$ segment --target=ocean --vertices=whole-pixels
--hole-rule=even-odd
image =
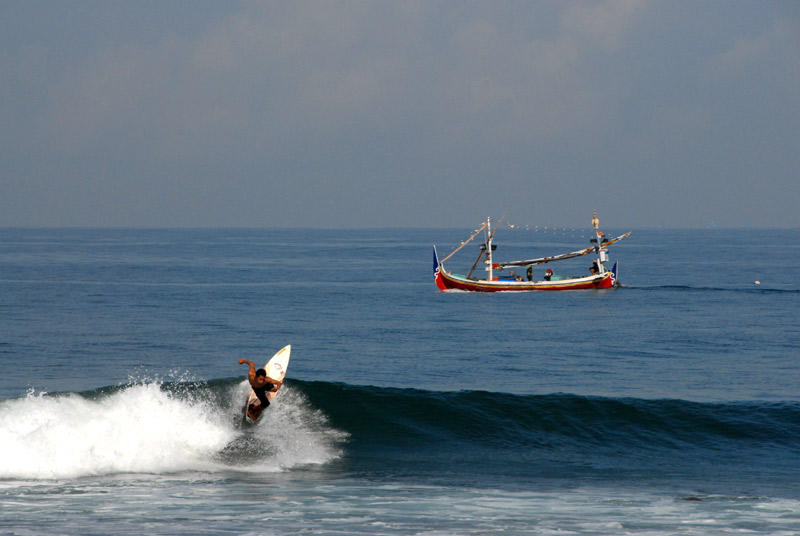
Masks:
[[[800,288],[794,273],[800,263],[800,230],[633,230],[633,236],[609,248],[611,261],[618,260],[621,287],[613,290],[483,294],[438,292],[432,277],[432,244],[443,258],[471,232],[453,229],[30,229],[0,228],[0,534],[94,534],[433,535],[631,534],[635,535],[800,534]],[[243,426],[241,412],[247,393],[245,357],[261,364],[288,343],[293,349],[284,389],[257,426]],[[589,244],[582,230],[499,230],[497,260],[570,252]],[[464,273],[479,253],[470,244],[447,262],[448,268]],[[582,258],[562,262],[555,271],[587,273],[590,260]]]

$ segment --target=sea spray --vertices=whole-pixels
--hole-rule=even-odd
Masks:
[[[0,461],[0,478],[63,478],[112,473],[154,473],[204,468],[212,454],[232,439],[234,431],[225,424],[219,413],[201,403],[181,400],[161,388],[160,383],[147,383],[124,387],[110,395],[92,399],[74,393],[51,396],[45,394],[29,395],[23,399],[7,402],[0,409],[0,425],[5,454]]]
[[[310,406],[305,395],[287,382],[282,388],[280,394],[267,409],[257,425],[243,424],[243,407],[249,388],[247,382],[243,381],[230,390],[233,402],[227,411],[238,430],[236,438],[215,456],[215,460],[225,467],[254,472],[276,472],[306,465],[324,464],[342,455],[340,445],[348,438],[347,434],[330,426],[327,418],[321,411]]]
[[[299,465],[324,463],[338,455],[337,443],[343,438],[341,433],[326,427],[324,416],[308,406],[303,396],[287,387],[257,427],[245,428],[241,421],[241,408],[247,388],[246,383],[228,381],[210,386],[204,383],[148,381],[84,393],[47,394],[31,392],[25,397],[0,403],[0,479],[56,479],[108,474],[131,473],[161,474],[188,471],[222,471],[231,469],[264,472],[279,471]]]

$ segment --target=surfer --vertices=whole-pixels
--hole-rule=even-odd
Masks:
[[[266,393],[276,391],[282,385],[282,381],[273,379],[268,377],[265,369],[256,369],[255,364],[251,361],[244,359],[240,359],[238,363],[249,365],[248,379],[251,386],[261,404],[260,409],[262,410],[271,405]],[[250,410],[255,409],[251,407]]]

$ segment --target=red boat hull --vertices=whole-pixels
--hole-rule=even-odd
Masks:
[[[615,284],[615,278],[612,272],[590,276],[566,279],[555,281],[543,281],[475,280],[448,273],[440,266],[434,273],[437,287],[442,291],[456,290],[474,292],[504,292],[537,291],[582,290],[613,288]]]

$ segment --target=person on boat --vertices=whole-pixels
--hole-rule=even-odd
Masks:
[[[533,270],[532,265],[529,265],[527,269],[527,279],[528,281],[532,281],[533,279]]]
[[[548,268],[545,272],[544,278],[546,281],[550,281],[553,275],[553,270]]]
[[[270,404],[269,400],[267,396],[267,392],[274,392],[282,385],[281,381],[272,379],[268,377],[265,369],[256,369],[255,364],[251,361],[244,359],[240,359],[238,363],[249,365],[248,378],[251,387],[261,403],[260,410],[266,409]],[[253,405],[247,409],[254,410]]]

